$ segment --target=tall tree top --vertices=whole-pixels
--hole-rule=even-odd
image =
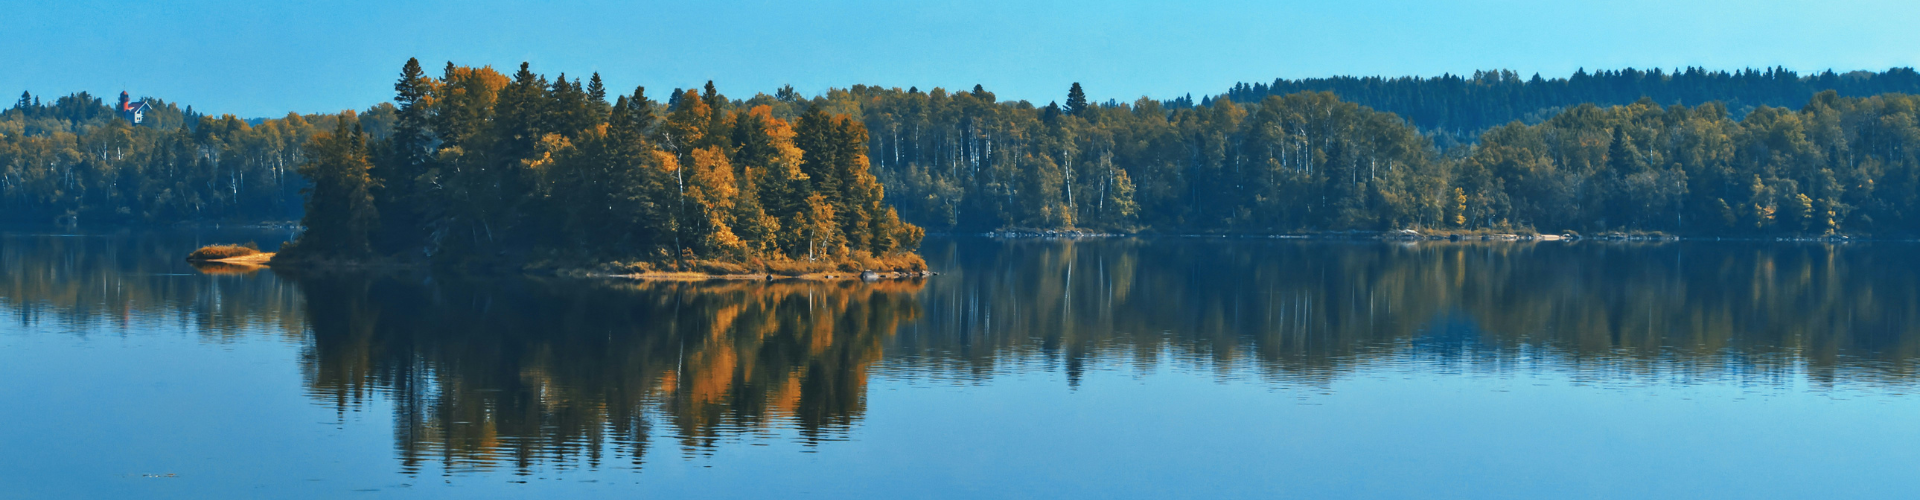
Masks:
[[[595,71],[591,76],[589,83],[586,89],[589,97],[594,103],[605,105],[607,94],[606,89],[599,74]]]
[[[1064,111],[1069,114],[1078,116],[1082,115],[1088,104],[1086,96],[1081,86],[1077,81],[1071,84]]]
[[[401,77],[395,84],[396,97],[395,101],[401,103],[403,107],[409,106],[426,94],[427,89],[421,87],[424,77],[424,73],[418,62],[417,58],[410,58],[403,67]]]

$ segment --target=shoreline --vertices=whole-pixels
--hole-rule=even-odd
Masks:
[[[904,271],[865,271],[861,272],[825,272],[796,275],[783,275],[768,273],[716,274],[693,272],[647,272],[643,273],[590,275],[581,276],[587,278],[607,278],[643,281],[813,281],[821,282],[838,281],[865,281],[896,280],[931,277],[940,273],[929,271],[910,272]]]
[[[405,261],[383,258],[362,261],[327,258],[275,259],[275,253],[262,253],[224,259],[189,261],[211,265],[227,265],[257,268],[273,267],[277,270],[298,273],[373,272],[433,272],[449,270],[465,274],[542,276],[575,279],[616,279],[646,281],[864,281],[899,280],[928,277],[940,274],[927,269],[919,254],[909,254],[911,262],[868,261],[863,263],[852,261],[812,266],[811,270],[801,269],[778,270],[763,263],[748,264],[727,262],[699,261],[656,268],[655,264],[609,262],[591,266],[555,266],[547,262],[490,267],[486,266],[467,268],[438,266],[426,261]]]
[[[1732,241],[1798,243],[1902,242],[1920,242],[1920,238],[1912,237],[1878,238],[1852,235],[1812,236],[1691,236],[1660,233],[1636,233],[1612,232],[1586,236],[1571,233],[1553,234],[1492,233],[1486,232],[1458,233],[1445,232],[1432,234],[1361,231],[1310,233],[1109,233],[1066,230],[1033,231],[1029,230],[1000,230],[981,232],[929,232],[929,236],[952,237],[978,237],[998,239],[1044,239],[1053,240],[1127,238],[1151,239],[1168,238],[1191,239],[1274,239],[1414,242],[1480,242],[1484,241],[1535,242],[1560,241],[1633,242]]]
[[[250,265],[260,267],[269,267],[269,263],[276,254],[273,252],[260,252],[246,255],[216,259],[209,259],[190,261],[197,262],[217,263],[235,265]]]

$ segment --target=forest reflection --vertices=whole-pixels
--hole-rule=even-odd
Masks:
[[[101,330],[124,334],[161,322],[190,327],[202,339],[221,343],[253,332],[298,337],[304,329],[298,309],[299,297],[293,286],[268,274],[222,269],[210,275],[185,263],[179,250],[217,242],[254,241],[271,246],[285,238],[285,233],[261,231],[105,231],[101,232],[39,231],[0,234],[0,308],[0,316],[25,329],[55,329],[83,334]]]
[[[1170,367],[1211,371],[1220,377],[1333,390],[1344,376],[1372,373],[1560,374],[1576,383],[1601,387],[1729,381],[1747,387],[1911,391],[1920,343],[1920,260],[1910,243],[1807,244],[1766,242],[1603,243],[1401,243],[1217,238],[1161,238],[1072,240],[930,238],[921,251],[942,275],[918,280],[876,282],[640,282],[522,277],[481,278],[432,274],[293,274],[224,268],[196,270],[179,261],[180,249],[234,239],[234,235],[161,234],[0,234],[0,313],[9,332],[137,335],[158,325],[192,331],[204,342],[223,343],[249,335],[270,335],[299,350],[308,395],[337,412],[391,407],[400,466],[404,471],[642,466],[649,456],[706,454],[743,441],[792,440],[805,445],[854,438],[867,410],[868,385],[900,379],[984,383],[1004,374],[1054,370],[1076,387],[1097,371]]]
[[[900,369],[970,377],[990,376],[1000,364],[1039,358],[1064,370],[1071,385],[1092,360],[1151,366],[1172,355],[1237,377],[1245,372],[1272,380],[1324,385],[1342,373],[1388,363],[1429,371],[1436,369],[1477,371],[1558,370],[1595,381],[1737,378],[1753,382],[1779,381],[1803,370],[1812,382],[1910,383],[1920,351],[1920,266],[1909,243],[1832,245],[1761,242],[1611,243],[1406,243],[1167,238],[1094,241],[941,240],[924,249],[935,269],[954,269],[922,294],[928,317],[905,331],[889,356]]]
[[[381,393],[393,400],[402,468],[412,473],[431,460],[451,470],[510,466],[523,471],[536,465],[597,467],[614,459],[640,466],[656,440],[690,453],[702,453],[729,439],[792,430],[805,443],[842,439],[864,412],[868,368],[880,359],[886,338],[920,313],[912,294],[924,286],[922,280],[859,282],[616,282],[562,279],[517,278],[483,282],[444,277],[295,276],[305,298],[312,340],[305,361],[312,394],[345,410]]]

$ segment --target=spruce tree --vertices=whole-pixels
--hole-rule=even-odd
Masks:
[[[394,100],[398,105],[393,132],[373,154],[374,166],[371,173],[378,187],[374,191],[375,204],[385,220],[374,240],[375,249],[384,253],[399,252],[418,243],[421,218],[426,211],[424,195],[416,190],[414,179],[427,171],[434,152],[429,110],[426,102],[436,83],[426,76],[416,59],[410,58],[403,67],[399,80],[394,85],[395,95]]]
[[[1088,105],[1088,102],[1081,86],[1078,82],[1073,82],[1070,88],[1066,102],[1064,112],[1071,115],[1077,116],[1081,116]]]
[[[527,63],[523,62],[509,84],[500,91],[496,107],[495,126],[499,129],[500,153],[496,159],[510,164],[531,154],[535,143],[546,131],[548,105],[550,101],[550,85],[544,77],[531,72]]]
[[[703,100],[709,112],[709,118],[701,147],[717,146],[729,151],[734,147],[731,142],[732,136],[732,115],[724,110],[729,103],[725,97],[718,93],[717,89],[712,81],[708,81],[705,86],[705,93]]]
[[[307,190],[306,212],[301,223],[308,229],[284,251],[298,258],[361,258],[371,254],[370,233],[377,227],[379,215],[371,192],[379,186],[371,176],[366,135],[358,125],[348,129],[348,119],[336,120],[336,130],[315,136],[307,147],[312,159],[296,170],[312,184]]]
[[[606,89],[599,74],[594,72],[591,77],[586,89],[590,102],[602,108],[607,107],[607,94]]]

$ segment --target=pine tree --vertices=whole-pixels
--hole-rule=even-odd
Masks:
[[[1070,88],[1066,102],[1064,112],[1071,115],[1080,116],[1084,114],[1088,104],[1087,98],[1081,86],[1078,82],[1073,82]]]
[[[653,101],[646,97],[644,87],[636,87],[634,93],[618,102],[608,124],[607,140],[609,153],[605,165],[609,203],[613,213],[612,232],[624,243],[643,247],[663,244],[679,231],[669,202],[672,198],[662,167],[655,160],[658,149],[649,139],[648,133],[654,126]]]
[[[606,89],[599,74],[595,71],[591,76],[589,83],[586,88],[587,95],[590,101],[601,106],[606,106],[606,102],[607,94]]]
[[[705,86],[705,94],[703,100],[709,112],[709,121],[706,125],[706,130],[703,134],[704,140],[700,147],[719,147],[729,152],[733,149],[732,138],[733,116],[725,110],[729,104],[726,98],[720,94],[712,81],[708,81]]]
[[[742,168],[742,191],[757,194],[753,197],[759,211],[766,219],[760,223],[774,233],[762,246],[762,252],[786,251],[789,255],[804,251],[805,245],[794,228],[804,227],[801,214],[806,209],[805,198],[811,190],[808,176],[800,170],[804,153],[794,143],[795,133],[790,122],[773,117],[770,106],[762,105],[741,113],[735,124],[735,163]],[[743,207],[746,217],[751,218],[754,207]]]
[[[315,136],[308,145],[312,160],[298,167],[298,172],[312,184],[307,190],[306,212],[301,224],[308,229],[296,241],[281,250],[294,259],[328,258],[358,259],[371,255],[370,235],[380,221],[372,193],[379,185],[369,173],[372,167],[369,161],[366,136],[359,126],[347,128],[348,119],[336,120],[336,130]]]
[[[530,72],[528,63],[523,62],[509,84],[500,92],[496,108],[496,126],[500,131],[498,137],[501,149],[497,159],[508,163],[515,162],[531,153],[535,144],[547,130],[548,120],[547,109],[550,98],[549,84],[544,77]]]
[[[416,59],[410,58],[403,67],[399,80],[394,85],[395,94],[394,101],[398,104],[393,131],[380,147],[375,148],[373,175],[378,187],[374,190],[375,204],[384,219],[379,232],[374,238],[374,247],[384,253],[395,253],[419,243],[419,227],[427,210],[427,197],[416,188],[414,180],[429,169],[433,153],[429,101],[437,83],[427,77]]]
[[[577,79],[570,83],[565,79],[565,74],[561,74],[552,85],[549,95],[548,121],[551,123],[549,133],[558,133],[570,139],[577,139],[581,133],[603,122],[604,118],[601,114],[600,107],[605,103],[597,103],[588,92],[581,87]]]

